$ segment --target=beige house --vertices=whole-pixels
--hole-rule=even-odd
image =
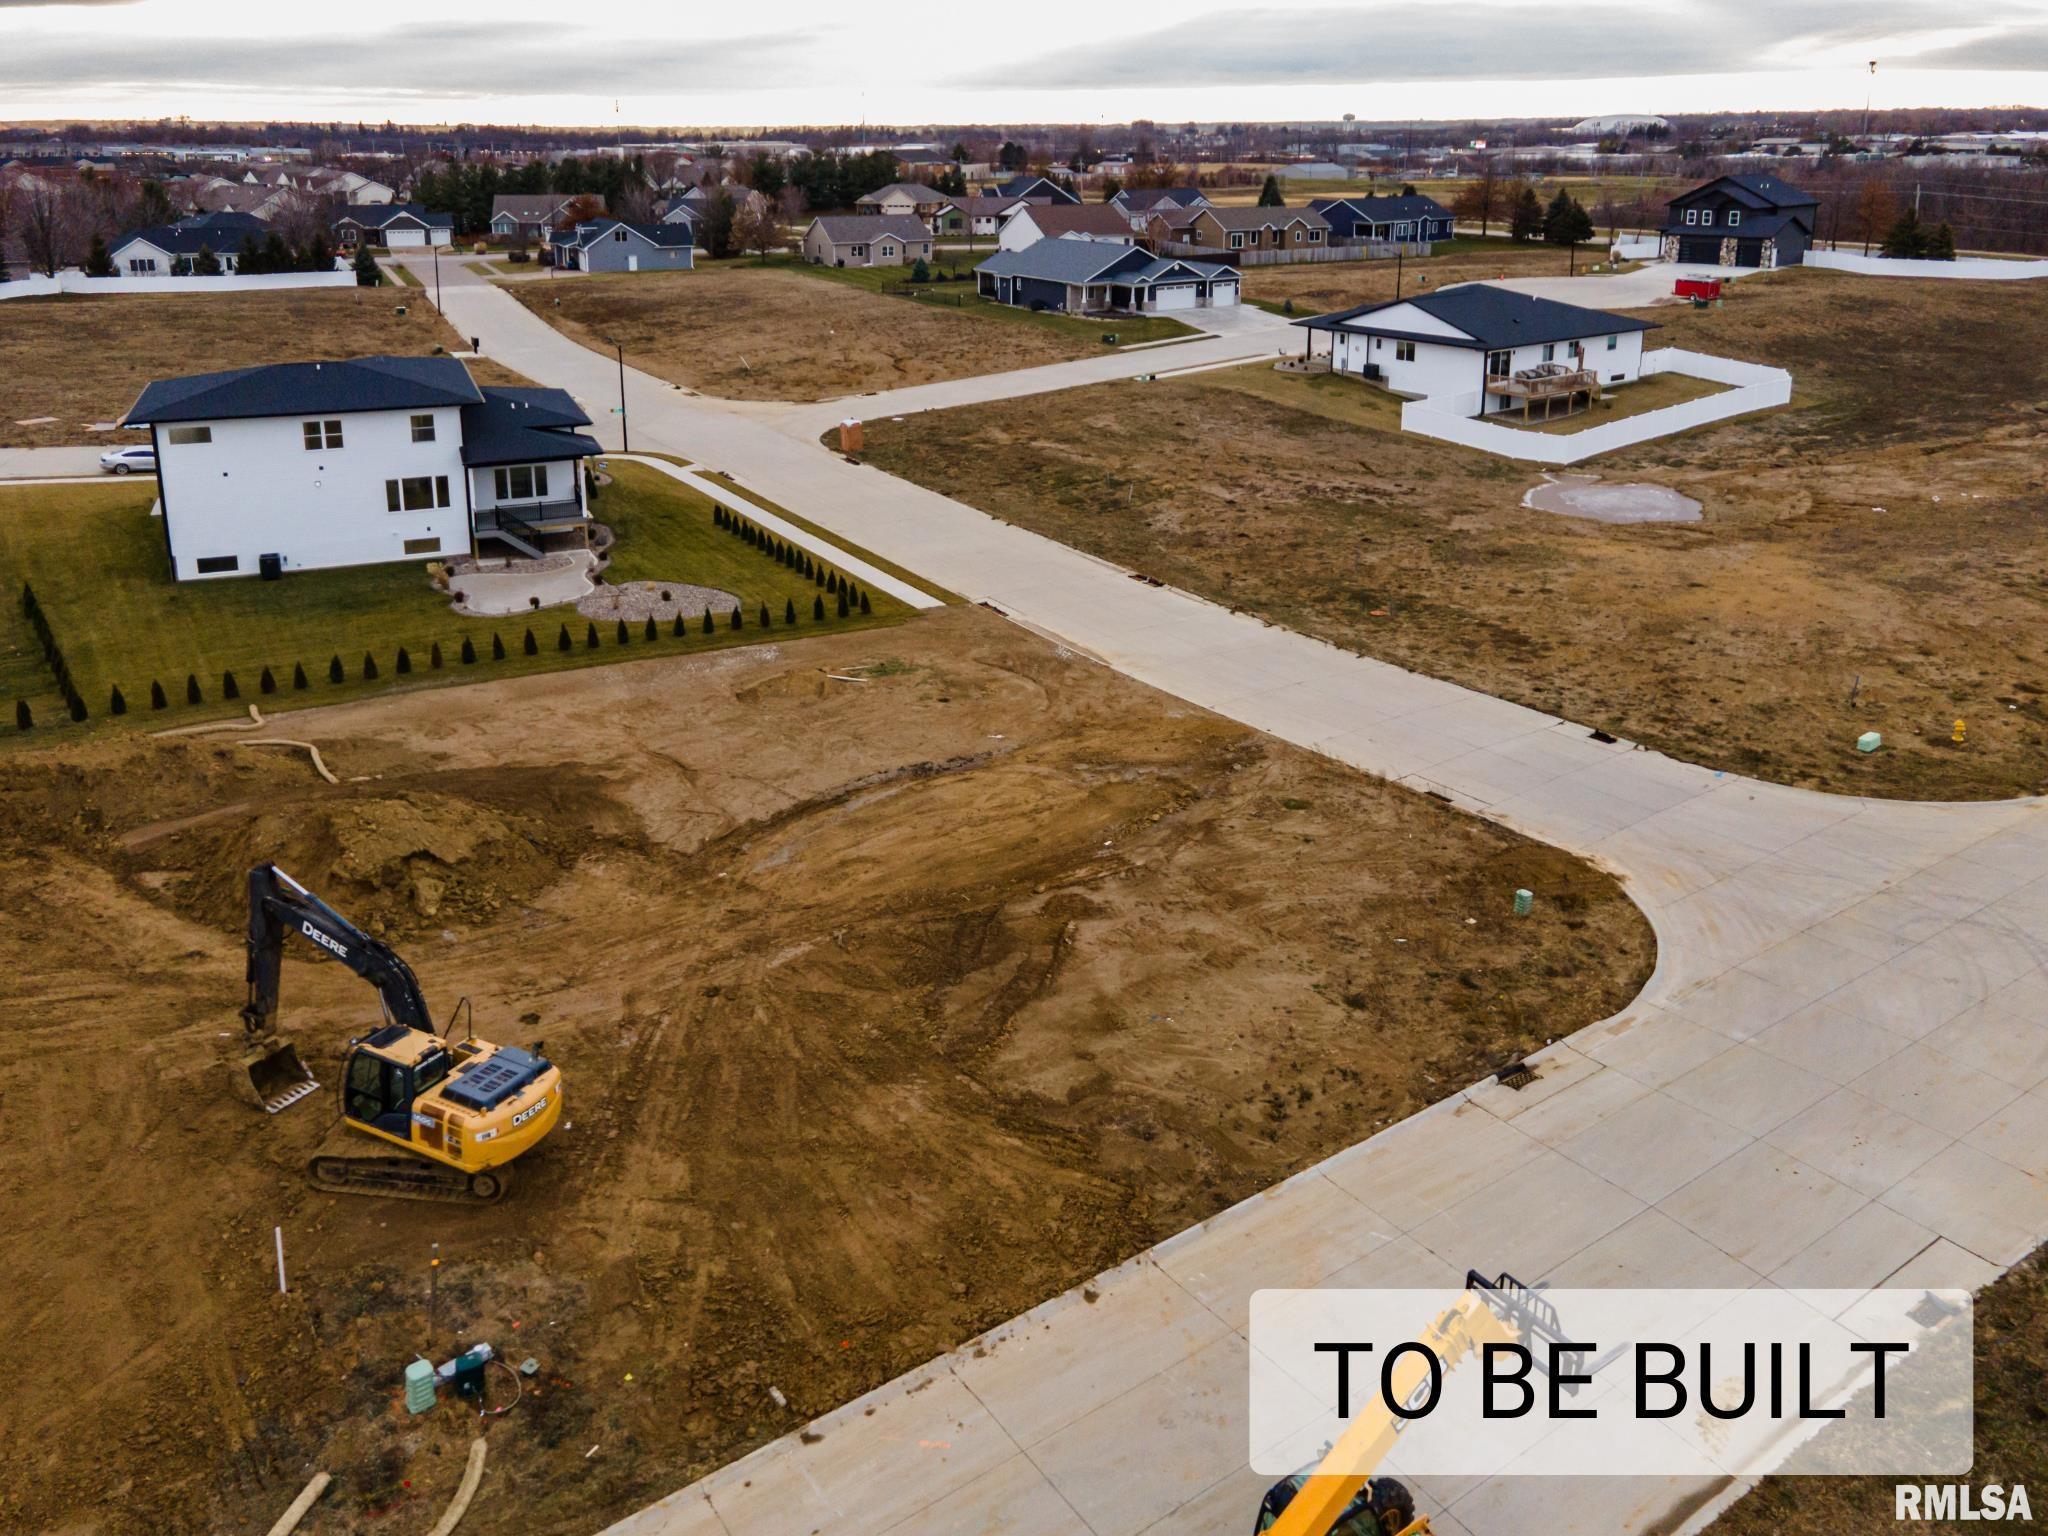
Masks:
[[[859,214],[915,217],[929,226],[935,217],[953,207],[953,198],[929,186],[915,183],[898,182],[884,187],[859,199],[855,205]]]
[[[929,227],[912,215],[835,215],[817,217],[803,235],[804,257],[813,264],[843,267],[896,266],[932,259],[934,237]]]
[[[1199,247],[1208,250],[1285,252],[1320,250],[1330,241],[1330,225],[1323,215],[1311,209],[1212,206],[1154,213],[1148,222],[1147,237],[1158,248],[1170,245]]]

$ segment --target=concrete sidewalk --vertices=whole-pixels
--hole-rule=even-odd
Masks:
[[[1241,1533],[1264,1481],[1245,1469],[1246,1306],[1264,1286],[1432,1284],[1475,1266],[1563,1284],[1722,1285],[1981,1284],[2048,1236],[2048,813],[2039,802],[1928,806],[1837,797],[1755,782],[1593,737],[1581,726],[1361,657],[1177,592],[814,446],[811,408],[735,411],[635,375],[628,382],[634,440],[711,463],[826,529],[1179,697],[1600,861],[1623,877],[1659,937],[1658,968],[1634,1005],[1541,1054],[1536,1081],[1519,1093],[1487,1083],[1450,1099],[1101,1276],[1088,1302],[1072,1293],[717,1473],[615,1528],[638,1536],[806,1532]],[[1710,1489],[1681,1480],[1498,1478],[1417,1485],[1446,1536],[1616,1536],[1673,1526]],[[616,385],[611,363],[566,341],[502,293],[450,290],[450,313],[511,367],[598,400]]]
[[[105,474],[99,463],[99,455],[108,448],[126,445],[127,439],[111,439],[104,445],[0,449],[0,481],[37,480],[45,481],[78,478],[98,478]],[[145,476],[107,477],[112,484],[125,479],[143,480]]]

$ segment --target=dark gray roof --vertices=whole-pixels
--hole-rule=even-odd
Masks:
[[[452,357],[371,356],[354,360],[272,364],[149,382],[123,420],[131,427],[160,423],[473,405],[483,399],[463,363]]]
[[[1106,281],[1155,281],[1177,266],[1201,278],[1236,277],[1235,270],[1225,266],[1153,256],[1131,245],[1090,239],[1051,239],[1041,239],[1019,250],[997,252],[977,266],[976,272],[1073,284]]]
[[[401,217],[410,217],[426,227],[453,228],[453,214],[431,212],[420,205],[412,203],[392,203],[387,204],[347,205],[336,216],[336,223],[349,222],[366,229],[382,229]]]
[[[1818,206],[1818,199],[1811,194],[1776,177],[1761,173],[1723,175],[1670,199],[1670,205],[1681,204],[1703,192],[1723,186],[1737,195],[1737,199],[1749,207],[1779,209]]]
[[[864,243],[890,236],[909,242],[930,241],[932,232],[922,221],[911,215],[833,215],[819,217],[814,221],[833,244]]]
[[[1197,207],[1207,202],[1206,195],[1193,186],[1174,188],[1128,189],[1120,191],[1114,201],[1133,211],[1144,212],[1166,205],[1181,207]]]
[[[1307,328],[1375,333],[1445,345],[1493,350],[1658,328],[1653,323],[1633,317],[1535,297],[1485,283],[1470,283],[1416,296],[1377,303],[1294,322]],[[1372,314],[1407,305],[1466,334],[1470,339],[1410,331],[1369,323]]]
[[[632,223],[608,217],[577,224],[572,234],[560,237],[554,243],[565,246],[587,246],[618,228],[624,228],[652,245],[665,248],[685,248],[694,245],[693,224],[686,219],[654,224]]]
[[[1423,194],[1363,196],[1311,199],[1308,206],[1320,211],[1339,206],[1350,208],[1374,222],[1428,218],[1450,218],[1450,211],[1435,199]]]
[[[270,225],[252,215],[238,212],[218,212],[187,217],[169,225],[155,226],[134,231],[119,238],[110,248],[115,252],[138,239],[172,255],[196,255],[204,248],[223,255],[238,250],[246,237],[261,242],[270,231]]]
[[[994,189],[997,195],[1008,197],[1047,196],[1057,201],[1078,202],[1079,198],[1072,190],[1049,178],[1021,173],[1001,183]]]
[[[462,407],[463,463],[470,467],[551,461],[595,455],[601,451],[596,441],[571,429],[592,424],[589,418],[566,392],[559,389],[494,387],[483,389],[481,402]]]
[[[1195,212],[1210,215],[1225,231],[1242,231],[1272,227],[1286,227],[1298,222],[1312,229],[1328,229],[1328,222],[1321,213],[1311,208],[1265,207],[1211,207]]]

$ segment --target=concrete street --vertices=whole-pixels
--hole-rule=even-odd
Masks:
[[[2048,1234],[2048,818],[2039,802],[1925,806],[1835,797],[1746,780],[1591,736],[1584,727],[1352,654],[1174,591],[817,447],[814,437],[844,406],[729,406],[628,371],[633,447],[682,453],[886,559],[1181,698],[1592,858],[1622,875],[1660,940],[1656,973],[1629,1009],[1548,1048],[1523,1091],[1482,1083],[1169,1241],[1072,1293],[705,1479],[614,1528],[638,1536],[779,1536],[792,1532],[1242,1533],[1266,1479],[1244,1469],[1247,1298],[1268,1286],[1437,1284],[1473,1267],[1568,1285],[1980,1285]],[[1447,1536],[1603,1536],[1676,1527],[1713,1490],[1673,1480],[1498,1478],[1417,1484]],[[566,340],[485,283],[448,280],[448,316],[510,367],[579,396],[617,443],[615,363]],[[899,412],[1062,386],[1044,376],[1115,377],[1264,336],[1248,335],[880,396]]]

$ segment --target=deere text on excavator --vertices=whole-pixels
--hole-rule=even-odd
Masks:
[[[248,1000],[241,1012],[246,1046],[236,1081],[245,1098],[274,1115],[320,1087],[292,1044],[274,1032],[286,934],[296,932],[377,988],[385,1017],[381,1027],[349,1042],[343,1062],[340,1123],[308,1163],[316,1188],[408,1198],[487,1202],[500,1198],[509,1184],[511,1163],[548,1136],[562,1113],[561,1075],[539,1050],[496,1045],[472,1036],[450,1041],[434,1031],[426,1000],[411,967],[389,946],[362,931],[274,865],[265,863],[250,870],[247,946]],[[387,1143],[399,1152],[364,1151],[360,1135]],[[467,1015],[466,999],[450,1021]]]

